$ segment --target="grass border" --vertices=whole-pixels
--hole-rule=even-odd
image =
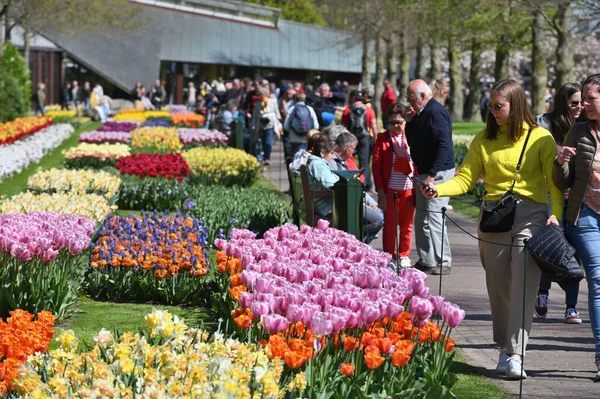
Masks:
[[[11,178],[0,183],[0,196],[11,196],[17,194],[26,190],[27,183],[27,179],[39,169],[47,170],[56,167],[62,167],[65,159],[64,151],[78,144],[79,135],[84,132],[94,130],[101,126],[102,122],[94,122],[76,129],[72,135],[61,143],[58,147],[48,153],[37,163],[32,163],[25,169]]]

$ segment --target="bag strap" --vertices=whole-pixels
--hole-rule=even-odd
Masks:
[[[512,183],[510,191],[511,192],[513,191],[516,181],[516,176],[519,172],[521,167],[523,157],[533,128],[531,127],[530,127],[523,146],[516,168],[515,173],[515,178]]]

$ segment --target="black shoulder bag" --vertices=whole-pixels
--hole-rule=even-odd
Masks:
[[[484,201],[482,205],[481,219],[479,226],[480,231],[486,233],[497,233],[508,232],[513,228],[516,211],[521,200],[513,191],[516,181],[516,176],[520,170],[522,161],[532,129],[530,128],[526,137],[515,172],[515,178],[512,183],[510,190],[503,194],[500,200],[495,203],[489,204]]]

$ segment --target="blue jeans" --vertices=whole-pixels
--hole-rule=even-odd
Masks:
[[[263,151],[264,155],[263,159],[266,161],[270,161],[271,149],[272,149],[274,134],[274,130],[275,129],[271,128],[269,129],[261,130],[261,135]]]
[[[589,291],[589,303],[588,301],[591,325],[596,347],[596,356],[600,356],[600,252],[600,216],[588,208],[584,205],[582,205],[577,225],[567,224],[567,228],[566,232],[569,240],[575,248],[583,264]]]

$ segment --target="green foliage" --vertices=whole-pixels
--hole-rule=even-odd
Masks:
[[[266,6],[280,8],[282,12],[281,16],[283,19],[315,25],[323,26],[327,25],[316,5],[314,0],[243,0],[246,2]]]
[[[115,167],[117,159],[103,159],[91,157],[76,157],[78,158],[66,159],[65,162],[64,167],[68,169],[102,169],[108,167]]]
[[[153,210],[164,211],[169,210],[173,211],[181,209],[184,200],[189,197],[191,189],[189,185],[186,181],[179,182],[175,179],[169,180],[161,176],[154,178],[149,177],[142,179],[136,176],[122,175],[121,177],[123,181],[118,197],[118,205],[119,209],[137,210]]]
[[[16,47],[9,42],[4,44],[4,53],[2,59],[0,59],[0,121],[8,121],[27,114],[31,107],[31,86],[29,69]]]
[[[95,299],[125,301],[144,303],[150,302],[165,305],[181,305],[185,304],[202,305],[211,295],[210,282],[205,276],[199,277],[191,277],[186,271],[164,279],[155,278],[155,269],[137,271],[129,269],[114,268],[110,271],[89,269],[85,277],[84,287],[87,294]]]
[[[247,228],[261,235],[270,228],[282,225],[287,219],[289,204],[281,199],[278,194],[255,188],[248,188],[213,186],[199,187],[191,199],[186,205],[190,214],[202,220],[203,224],[208,227],[208,241],[210,245],[221,234],[228,238],[232,228]]]
[[[0,255],[0,285],[1,289],[0,300],[0,319],[8,317],[11,310],[22,309],[34,314],[44,310],[50,311],[59,319],[63,318],[73,310],[82,278],[83,265],[80,256],[71,255],[69,251],[63,251],[52,262],[45,262],[37,258],[29,261],[23,261],[13,258],[8,251]]]

